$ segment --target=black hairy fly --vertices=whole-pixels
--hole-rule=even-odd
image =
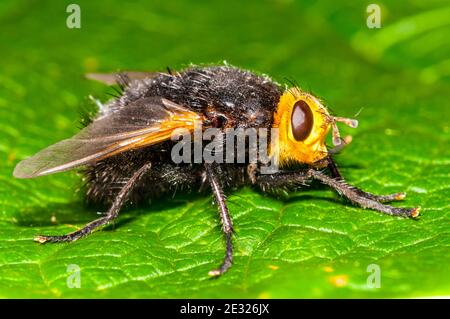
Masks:
[[[340,138],[337,121],[355,128],[358,124],[356,120],[332,116],[318,98],[295,87],[284,89],[268,77],[230,66],[229,65],[201,67],[193,66],[175,74],[170,71],[163,73],[126,72],[115,74],[89,74],[88,78],[98,80],[110,85],[118,84],[122,88],[121,95],[104,104],[97,102],[100,110],[87,126],[74,136],[50,146],[18,164],[14,171],[14,176],[20,178],[31,178],[63,171],[83,166],[87,184],[87,199],[92,202],[108,204],[110,208],[106,214],[72,233],[56,236],[39,235],[34,239],[40,243],[74,241],[113,221],[118,215],[125,202],[140,202],[183,188],[192,190],[205,189],[211,191],[219,211],[226,242],[226,252],[222,264],[216,269],[209,272],[211,276],[221,275],[232,265],[232,245],[233,225],[224,194],[225,190],[245,185],[251,185],[265,192],[296,189],[313,180],[317,180],[335,190],[354,204],[392,215],[418,217],[419,208],[398,208],[383,203],[403,199],[406,194],[374,195],[345,183],[331,155],[339,151],[351,138]],[[231,130],[256,132],[256,138],[266,136],[267,157],[278,169],[266,171],[269,162],[260,158],[250,161],[250,152],[256,148],[248,145],[241,149],[241,155],[235,146],[228,149],[229,140],[220,139],[211,153],[214,159],[225,147],[228,161],[224,162],[209,159],[192,160],[192,154],[187,151],[187,161],[174,160],[173,149],[178,145],[181,132],[184,137],[194,136],[196,131],[203,133],[214,128],[214,137],[221,137]],[[331,128],[334,148],[328,149],[325,143],[326,136]],[[200,151],[204,151],[210,146],[203,138],[200,143]],[[195,138],[182,145],[190,147],[196,143]],[[245,135],[241,141],[250,141],[250,135]]]

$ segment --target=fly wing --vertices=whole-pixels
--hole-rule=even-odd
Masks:
[[[31,178],[68,170],[82,165],[89,164],[128,150],[135,149],[156,144],[169,139],[175,130],[181,128],[193,131],[196,124],[203,120],[202,116],[182,106],[160,97],[149,97],[140,99],[111,114],[97,119],[73,137],[59,142],[44,149],[33,156],[22,161],[16,166],[13,175],[18,178]]]
[[[124,82],[128,82],[136,80],[141,80],[147,78],[152,78],[156,77],[161,74],[164,74],[164,72],[150,72],[128,71],[116,73],[88,73],[84,75],[88,79],[97,81],[103,83],[107,85],[113,85],[120,84]]]

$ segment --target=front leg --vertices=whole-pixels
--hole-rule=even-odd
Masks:
[[[419,214],[419,208],[399,208],[384,204],[381,201],[396,195],[379,196],[370,194],[346,184],[341,178],[333,178],[315,169],[306,169],[298,172],[279,172],[274,174],[256,175],[255,182],[264,192],[269,189],[284,188],[292,188],[304,184],[313,179],[317,180],[330,187],[349,200],[353,203],[364,208],[368,208],[388,214],[393,215],[411,217],[417,217]]]
[[[366,192],[356,187],[352,186],[353,190],[363,197],[373,200],[381,202],[389,202],[397,200],[402,200],[405,198],[406,194],[402,192],[385,195],[377,195]],[[345,181],[341,174],[336,164],[331,156],[328,156],[326,159],[328,168],[333,178],[338,180]]]
[[[308,182],[312,180],[311,176],[308,172],[308,169],[293,172],[287,171],[282,171],[272,174],[259,174],[258,172],[254,172],[250,179],[252,183],[257,185],[259,188],[265,192],[275,191],[278,189],[291,190],[303,185],[306,186]]]
[[[312,169],[308,171],[312,178],[318,180],[327,185],[335,190],[340,194],[348,199],[353,203],[364,208],[368,208],[385,213],[391,215],[410,217],[414,218],[418,216],[420,208],[399,208],[384,204],[377,200],[372,197],[368,197],[366,193],[347,184],[343,180],[334,179],[319,171]]]

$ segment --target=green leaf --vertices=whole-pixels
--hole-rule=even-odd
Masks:
[[[450,129],[448,119],[450,34],[447,2],[438,0],[426,5],[404,1],[382,7],[382,29],[366,28],[366,1],[352,1],[337,7],[334,1],[307,2],[277,1],[169,2],[109,2],[77,1],[81,8],[81,29],[67,29],[65,8],[70,2],[6,0],[0,3],[0,46],[2,69],[0,76],[0,202],[0,297],[242,297],[246,298],[313,297],[402,297],[450,295],[449,254],[449,225]],[[217,212],[208,196],[183,194],[155,200],[150,206],[127,209],[121,214],[116,224],[74,243],[39,245],[31,240],[37,234],[59,234],[71,231],[96,218],[98,212],[84,204],[80,176],[74,173],[64,173],[31,180],[13,179],[12,171],[16,163],[46,146],[78,131],[79,112],[90,94],[103,100],[108,99],[109,88],[81,79],[82,73],[99,71],[179,69],[190,63],[208,63],[222,61],[272,75],[277,80],[292,79],[324,99],[337,115],[352,116],[363,107],[359,116],[360,126],[357,130],[345,129],[343,133],[353,135],[353,142],[337,159],[348,182],[371,192],[385,194],[404,190],[409,194],[404,202],[393,204],[412,207],[422,206],[419,220],[397,218],[352,206],[325,187],[318,184],[282,198],[270,197],[248,187],[229,194],[229,206],[236,229],[234,266],[222,278],[212,279],[206,274],[222,261],[224,246]],[[380,288],[370,288],[367,283],[372,263],[380,267]],[[78,266],[81,288],[69,288],[74,272]]]

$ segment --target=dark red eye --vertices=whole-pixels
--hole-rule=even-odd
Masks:
[[[302,100],[295,103],[292,113],[291,122],[292,127],[292,131],[294,138],[298,141],[302,141],[306,139],[310,135],[313,125],[314,120],[312,111],[306,102]]]

